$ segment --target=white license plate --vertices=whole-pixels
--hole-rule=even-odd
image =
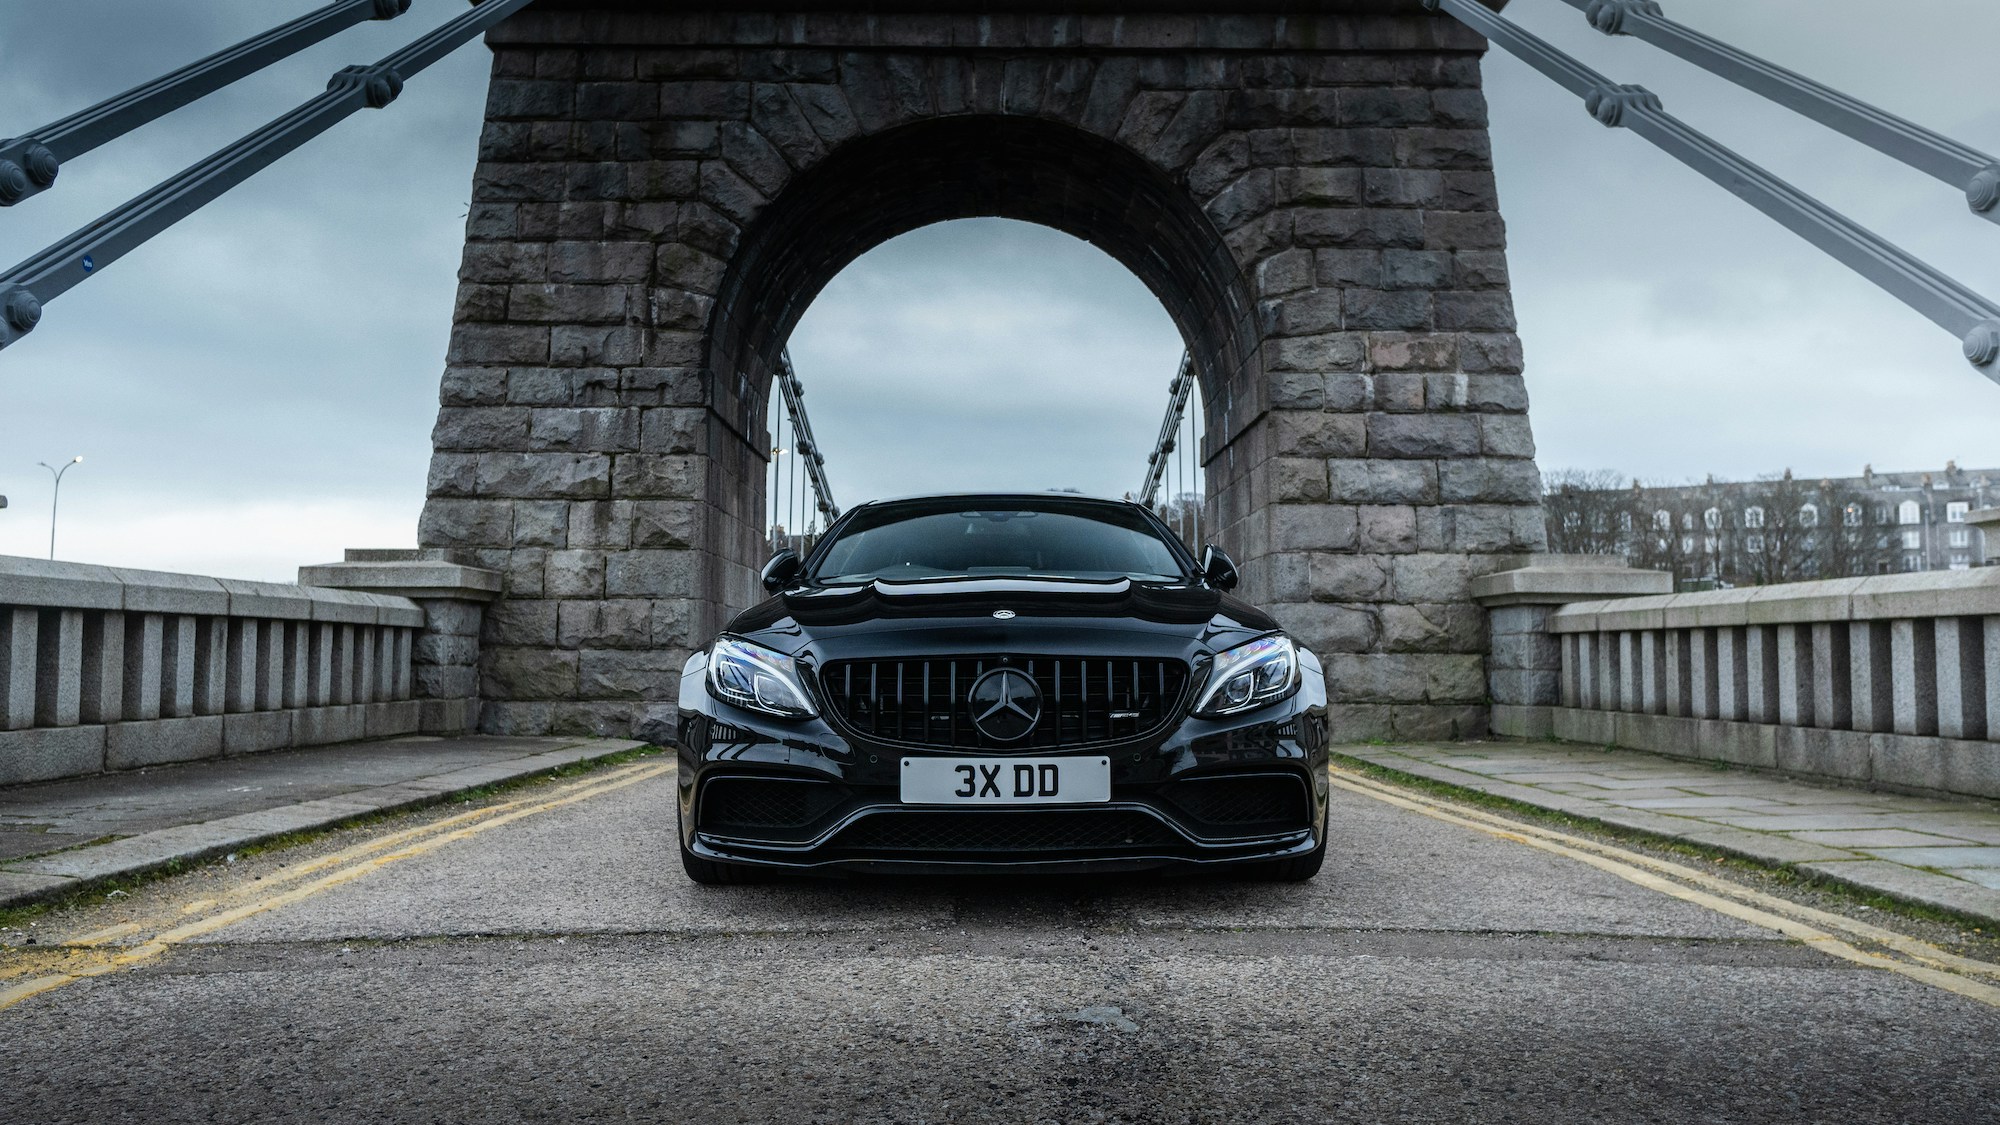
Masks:
[[[901,800],[907,804],[961,805],[1007,805],[1104,803],[1110,800],[1110,760],[1106,757],[1074,758],[904,758],[901,773]]]

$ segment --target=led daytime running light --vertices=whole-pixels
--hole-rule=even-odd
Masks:
[[[1250,711],[1288,697],[1296,691],[1300,683],[1299,664],[1296,647],[1287,637],[1273,634],[1226,651],[1215,658],[1208,681],[1194,712],[1199,717],[1216,717]]]
[[[812,717],[816,713],[799,675],[797,665],[790,657],[735,638],[723,637],[716,641],[709,654],[707,677],[711,692],[719,698],[738,707],[786,718]]]

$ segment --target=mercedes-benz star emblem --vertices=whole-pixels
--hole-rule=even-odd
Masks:
[[[981,733],[998,742],[1014,742],[1026,737],[1033,729],[1040,718],[1042,703],[1041,692],[1033,679],[1024,672],[1010,668],[1000,668],[986,674],[973,683],[970,693],[970,707],[974,725]]]
[[[994,611],[992,615],[995,619],[1002,620],[1010,620],[1015,619],[1017,615],[1015,611],[1004,609]]]

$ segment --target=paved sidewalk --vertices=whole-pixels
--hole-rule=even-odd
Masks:
[[[411,736],[392,740],[285,751],[0,788],[0,907],[57,896],[93,881],[137,874],[174,862],[206,858],[290,833],[327,827],[362,816],[443,801],[459,793],[634,749],[642,743],[610,739]]]
[[[1638,752],[1549,743],[1485,742],[1437,745],[1335,747],[1335,752],[1391,769],[1582,818],[1680,840],[1767,863],[1789,866],[1897,899],[1951,910],[2000,924],[2000,804],[1969,799],[1924,798],[1813,784],[1795,779]]]

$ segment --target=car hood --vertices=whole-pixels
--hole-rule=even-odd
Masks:
[[[738,615],[727,631],[783,653],[817,659],[1045,652],[1085,655],[1193,655],[1225,648],[1278,628],[1275,621],[1254,607],[1201,584],[1039,578],[961,578],[902,582],[880,580],[863,585],[796,588]]]

